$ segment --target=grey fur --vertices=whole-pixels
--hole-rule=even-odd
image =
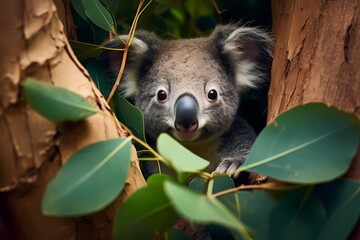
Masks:
[[[153,144],[161,132],[166,132],[172,135],[188,148],[211,162],[208,172],[215,170],[221,173],[229,173],[238,168],[243,162],[255,139],[255,133],[246,121],[240,116],[239,111],[240,93],[250,87],[256,87],[264,81],[268,81],[269,72],[271,61],[272,41],[267,33],[257,28],[243,27],[235,25],[225,25],[217,27],[209,37],[168,41],[160,39],[154,34],[144,31],[138,31],[131,47],[124,77],[121,82],[119,90],[122,95],[131,100],[144,113],[146,134],[149,142]],[[199,127],[193,139],[184,140],[174,127],[175,111],[175,101],[184,94],[192,95],[198,103],[198,115]],[[117,51],[108,51],[102,56],[105,63],[110,64],[110,73],[113,79],[117,75],[121,58],[121,53]],[[210,89],[215,89],[219,95],[216,101],[208,101],[207,94]],[[156,97],[159,90],[164,90],[168,95],[168,99],[164,102],[159,102]],[[119,48],[124,47],[118,39],[107,43],[106,46]],[[122,36],[125,40],[128,36]]]

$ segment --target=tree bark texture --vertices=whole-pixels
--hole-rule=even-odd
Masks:
[[[281,0],[273,0],[272,5],[274,34],[276,43],[273,62],[271,84],[269,95],[268,122],[272,121],[282,112],[298,105],[310,102],[324,102],[330,106],[335,106],[339,109],[356,114],[360,120],[360,44],[360,1],[297,0],[293,1]],[[360,154],[359,150],[346,177],[360,180]],[[360,223],[353,234],[353,239],[360,239]]]
[[[59,14],[52,0],[15,0],[10,2],[6,1],[0,1],[0,28],[2,32],[0,36],[0,215],[0,239],[59,239],[63,240],[72,239],[110,239],[114,216],[121,202],[135,190],[146,184],[139,169],[135,150],[133,149],[133,160],[126,186],[121,195],[115,202],[105,209],[95,214],[84,217],[72,218],[61,218],[44,216],[41,211],[41,199],[47,184],[72,154],[89,144],[103,140],[122,136],[126,134],[115,120],[112,112],[103,97],[92,82],[89,75],[76,58],[67,40],[65,32],[69,33],[62,25],[59,16],[67,20],[69,1],[57,1],[56,5],[59,9]],[[57,86],[66,88],[81,95],[89,100],[101,113],[92,116],[80,122],[56,124],[47,120],[35,112],[26,102],[22,93],[21,84],[27,77],[32,77],[38,80]]]

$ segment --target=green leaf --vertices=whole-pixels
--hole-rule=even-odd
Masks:
[[[319,196],[324,204],[328,216],[325,224],[322,229],[321,234],[317,239],[323,240],[332,239],[347,239],[352,231],[358,220],[360,215],[360,182],[353,181],[344,179],[341,179],[330,183],[317,186],[316,190]]]
[[[221,176],[214,177],[212,180],[212,194],[213,194],[229,189],[236,187],[231,177],[227,175],[219,175]],[[189,183],[188,187],[193,190],[202,193],[206,193],[207,191],[206,186],[207,181],[201,178],[195,178]]]
[[[114,234],[113,235],[113,239],[154,239],[156,235],[167,231],[176,221],[178,217],[172,207],[172,205],[168,198],[164,193],[164,189],[154,185],[138,190],[126,200],[116,217]]]
[[[96,25],[101,28],[105,30],[113,33],[116,34],[116,32],[113,19],[111,15],[108,11],[101,3],[99,0],[81,0],[82,3],[85,9],[85,13],[90,20]]]
[[[286,240],[291,239],[295,240],[297,239],[301,240],[306,239],[317,239],[323,225],[324,225],[326,218],[325,210],[319,198],[312,191],[312,186],[291,192],[291,194],[287,194],[285,198],[278,202],[278,203],[271,212],[269,220],[269,239]]]
[[[168,181],[174,181],[174,180],[171,176],[163,174],[152,174],[147,180],[147,185],[150,186],[157,186],[163,188],[165,182]]]
[[[228,207],[231,212],[236,213],[237,217],[250,229],[254,239],[287,239],[299,239],[295,236],[300,236],[304,239],[316,239],[314,238],[304,238],[304,235],[309,236],[310,231],[315,237],[319,232],[324,221],[324,209],[322,204],[316,194],[310,192],[311,188],[303,188],[291,191],[267,190],[241,191],[240,192],[227,194],[219,197],[219,200]],[[312,229],[314,226],[319,226],[319,229],[306,231],[301,228]],[[311,217],[311,220],[306,220]]]
[[[179,214],[195,223],[206,224],[212,223],[221,225],[227,227],[236,231],[245,239],[251,239],[251,237],[241,222],[217,199],[208,197],[208,196],[197,193],[177,184],[172,182],[165,182],[165,192],[172,202],[174,207]]]
[[[232,179],[229,175],[221,175],[216,177],[212,180],[214,181],[213,186],[213,192],[211,193],[215,194],[235,187],[234,181]]]
[[[103,208],[113,201],[123,188],[127,177],[130,165],[130,156],[131,138],[122,139],[118,138],[92,144],[75,153],[61,169],[47,187],[42,202],[42,210],[44,214],[56,216],[76,216],[89,214],[97,211]]]
[[[338,180],[333,182],[321,185],[315,187],[315,191],[311,191],[311,187],[303,187],[296,190],[288,191],[259,190],[251,191],[242,191],[221,196],[219,200],[229,208],[231,212],[237,213],[239,219],[250,228],[255,239],[347,239],[360,216],[360,183],[348,180]]]
[[[71,0],[71,3],[73,7],[80,17],[82,18],[86,21],[88,21],[89,20],[85,13],[85,11],[84,7],[82,3],[82,1],[76,0]]]
[[[69,40],[71,46],[74,52],[77,57],[81,62],[85,62],[85,61],[90,59],[94,59],[100,56],[101,54],[106,48],[100,45],[93,44],[87,43],[71,40]]]
[[[40,114],[50,120],[55,122],[68,121],[78,121],[83,119],[98,112],[86,99],[81,96],[66,89],[58,87],[55,87],[49,84],[43,83],[31,78],[29,78],[22,83],[25,94],[26,99],[31,106],[35,110]]]
[[[97,87],[104,97],[107,97],[109,94],[111,90],[111,83],[107,78],[105,71],[101,68],[97,62],[93,61],[86,65],[86,69],[87,69]]]
[[[195,178],[189,183],[188,188],[194,191],[201,193],[206,193],[207,191],[206,186],[207,188],[207,181],[205,179],[199,178]]]
[[[359,144],[360,132],[359,122],[355,115],[342,112],[332,107],[328,107],[321,103],[313,103],[296,107],[282,114],[271,124],[262,131],[256,140],[249,155],[244,164],[240,167],[239,171],[249,170],[284,181],[295,183],[316,183],[328,181],[337,178],[346,172],[357,150]]]
[[[173,167],[175,171],[180,172],[197,172],[206,168],[209,164],[209,162],[201,158],[194,154],[179,143],[167,134],[161,133],[157,140],[157,148],[159,152],[165,159],[171,167]]]
[[[269,239],[269,224],[270,224],[269,220],[271,212],[278,203],[288,192],[284,191],[275,191],[257,190],[252,191],[242,191],[235,193],[227,194],[218,198],[223,203],[234,213],[236,213],[237,217],[248,226],[255,239]],[[277,228],[281,228],[280,224]]]
[[[119,96],[119,94],[115,94],[113,98],[113,100],[115,108],[115,113],[117,118],[129,128],[134,135],[145,142],[146,142],[145,135],[144,121],[144,117],[142,113],[139,108],[136,107],[131,104],[124,98]]]
[[[225,190],[231,189],[235,187],[234,181],[232,179],[229,175],[219,175],[210,180],[209,183],[208,188],[212,187],[212,193],[215,194],[221,192]],[[209,231],[211,235],[212,239],[239,239],[241,238],[237,232],[231,231],[231,232],[227,229],[221,226],[215,225],[208,225],[207,228]],[[239,211],[233,211],[232,208],[228,208],[234,215],[238,217],[239,221],[240,220],[239,215]],[[223,204],[225,202],[221,201],[228,196],[222,196],[218,198]]]

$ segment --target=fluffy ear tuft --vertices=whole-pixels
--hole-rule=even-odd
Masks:
[[[148,62],[153,60],[155,53],[154,53],[156,44],[155,44],[158,40],[155,34],[143,31],[139,31],[134,38],[130,47],[129,50],[126,63],[125,71],[119,87],[119,91],[124,97],[128,98],[132,98],[137,94],[138,90],[138,85],[139,73],[147,69],[141,69],[152,63]],[[123,54],[124,45],[119,39],[115,38],[114,39],[105,43],[104,46],[108,49],[101,55],[101,60],[104,66],[108,73],[110,79],[114,82],[119,72],[120,67],[122,62]],[[121,38],[126,42],[128,38],[128,35],[122,35]]]
[[[239,27],[235,25],[226,25],[222,26],[218,26],[213,33],[214,38],[220,48],[220,52],[226,58],[226,63],[231,69],[235,77],[237,86],[241,89],[245,87],[256,87],[261,82],[268,77],[270,71],[272,58],[273,41],[268,33],[258,28],[250,27]]]

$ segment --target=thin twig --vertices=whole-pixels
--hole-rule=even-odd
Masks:
[[[107,103],[110,103],[111,100],[116,91],[120,84],[125,68],[127,58],[130,45],[131,45],[135,32],[136,27],[140,16],[143,11],[141,10],[144,2],[144,0],[140,0],[135,16],[134,21],[133,19],[132,25],[130,29],[127,41],[125,43],[124,52],[122,58],[122,60],[119,72],[114,85],[107,99]],[[124,42],[119,36],[117,36],[120,40]],[[149,4],[145,5],[148,6],[148,5]]]
[[[124,72],[126,61],[128,53],[129,46],[130,45],[126,44],[124,50],[122,61],[120,68],[119,73],[117,77],[116,81],[107,99],[107,103],[109,104],[119,85],[120,85],[120,81]]]

